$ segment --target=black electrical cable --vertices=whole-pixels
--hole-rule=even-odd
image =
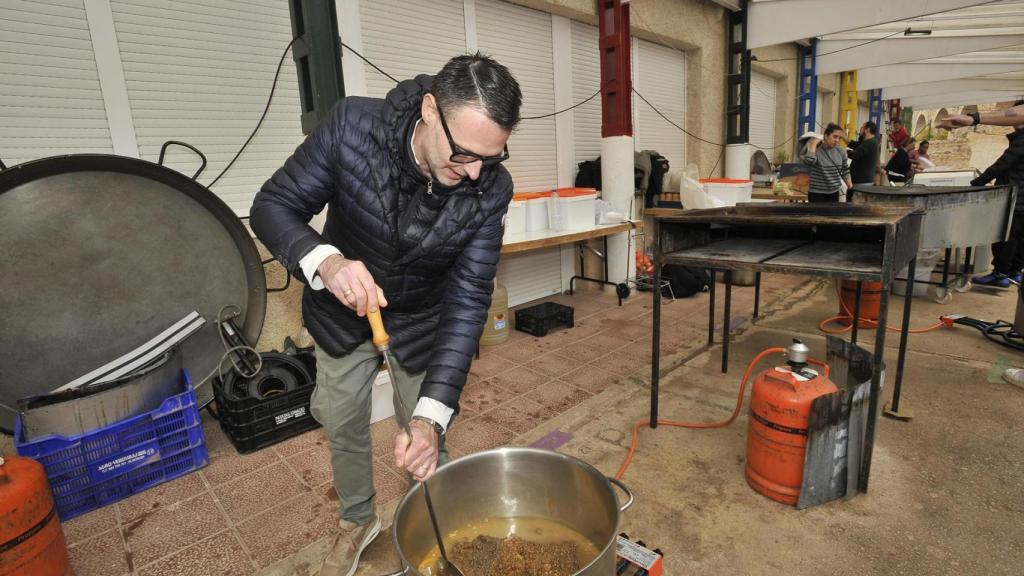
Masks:
[[[269,111],[274,95],[282,67],[286,57],[293,44],[298,40],[297,36],[288,43],[279,60],[265,108],[261,116],[252,132],[232,159],[225,167],[206,187],[211,189],[225,174],[233,165],[254,138],[265,119]]]
[[[717,167],[724,155],[725,148],[723,146],[719,155],[715,163],[708,174],[708,178],[712,178]]]
[[[375,64],[358,52],[343,42],[339,40],[343,48],[344,48],[350,51],[359,58],[369,65],[375,70],[381,74],[388,78],[397,84],[399,81],[393,76],[389,74],[380,68]]]
[[[884,40],[900,34],[904,34],[911,29],[907,28],[889,35],[844,48],[831,51],[815,55],[815,58],[834,54],[854,49]],[[752,60],[762,63],[774,62],[793,61],[799,60],[799,57],[791,57],[765,60],[761,60],[755,57]]]
[[[538,116],[520,118],[522,120],[536,120],[554,116],[568,111],[585,104],[600,94],[604,87],[603,85],[592,95],[586,99],[580,102],[561,110],[551,113]],[[610,84],[612,82],[610,81],[604,85]]]

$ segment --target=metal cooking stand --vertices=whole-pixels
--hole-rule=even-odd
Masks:
[[[809,204],[742,204],[734,207],[680,212],[674,215],[661,215],[654,218],[655,258],[655,286],[660,282],[663,265],[670,264],[724,270],[726,279],[723,330],[722,372],[728,368],[732,270],[748,270],[757,273],[764,272],[797,274],[831,278],[845,278],[857,281],[857,302],[855,306],[851,342],[856,343],[860,313],[859,298],[863,281],[882,282],[882,291],[874,351],[874,363],[858,489],[867,492],[881,383],[889,289],[897,271],[905,265],[910,265],[894,390],[894,410],[898,413],[898,402],[906,351],[907,329],[909,324],[914,272],[923,212],[913,208]],[[657,427],[660,366],[661,293],[655,290],[652,328],[651,427]],[[713,342],[715,309],[713,290],[709,310],[709,347]]]

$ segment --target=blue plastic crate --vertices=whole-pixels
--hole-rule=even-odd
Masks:
[[[186,369],[182,375],[181,392],[168,398],[157,409],[74,437],[51,435],[28,441],[24,441],[21,417],[16,420],[14,437],[17,454],[39,461],[45,468],[60,518],[66,520],[117,501],[203,467],[208,463],[208,455],[195,394],[189,375]]]

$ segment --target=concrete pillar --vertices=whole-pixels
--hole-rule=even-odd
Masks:
[[[634,147],[632,134],[625,136],[610,136],[602,139],[601,156],[602,198],[613,205],[615,210],[632,218],[638,207],[632,204],[635,192],[633,172],[634,160]],[[629,241],[630,233],[623,233],[608,237],[608,280],[617,283],[622,282],[635,275],[635,248]]]

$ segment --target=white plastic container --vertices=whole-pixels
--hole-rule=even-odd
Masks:
[[[728,206],[733,206],[739,203],[750,202],[752,197],[753,182],[751,180],[720,178],[713,179],[703,179],[700,181],[708,195],[718,199]]]
[[[526,234],[526,212],[527,208],[525,203],[514,200],[510,202],[506,217],[504,237],[505,242],[514,241],[520,238]]]
[[[587,194],[567,196],[560,194],[557,199],[562,230],[583,230],[593,228],[595,223],[597,192]]]
[[[525,202],[526,206],[525,227],[527,233],[546,231],[549,227],[548,206],[549,198],[545,197],[541,197],[528,200]]]

